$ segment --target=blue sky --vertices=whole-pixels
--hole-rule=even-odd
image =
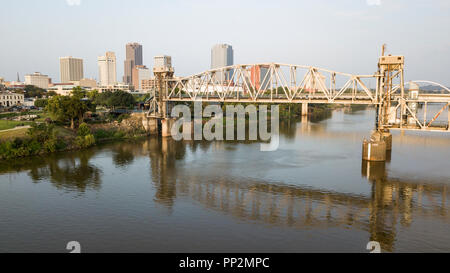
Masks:
[[[234,46],[236,63],[278,62],[316,66],[356,74],[372,74],[375,70],[382,43],[388,43],[388,53],[406,55],[407,80],[431,80],[450,85],[450,0],[372,0],[260,1],[174,0],[156,1],[140,0],[4,0],[0,20],[0,76],[13,81],[18,71],[23,79],[23,75],[37,71],[50,75],[55,82],[59,82],[59,57],[71,55],[85,59],[85,77],[98,78],[96,58],[108,51],[116,52],[118,59],[118,79],[122,78],[126,42],[141,42],[144,48],[144,63],[151,68],[153,56],[163,54],[172,55],[177,76],[185,76],[204,71],[210,67],[210,48],[217,43],[228,43]]]

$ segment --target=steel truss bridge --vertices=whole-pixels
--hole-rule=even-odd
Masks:
[[[378,72],[372,75],[356,75],[310,66],[275,63],[247,64],[230,66],[206,71],[199,74],[181,78],[155,73],[156,78],[161,82],[155,90],[148,116],[167,117],[167,102],[191,102],[196,101],[230,103],[261,103],[266,104],[299,103],[307,107],[308,104],[359,104],[376,106],[378,110],[377,118],[378,122],[377,126],[386,129],[394,129],[436,131],[449,131],[450,117],[450,89],[442,85],[428,81],[417,81],[413,83],[425,83],[439,86],[446,93],[440,94],[420,91],[417,96],[411,96],[410,92],[405,92],[403,56],[401,63],[383,63],[381,56]],[[449,108],[448,117],[443,125],[441,115]],[[427,107],[434,104],[439,106],[437,110],[432,107]],[[442,121],[436,123],[440,116]],[[420,107],[423,113],[419,113]]]

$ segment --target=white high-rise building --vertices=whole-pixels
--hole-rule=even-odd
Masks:
[[[99,77],[100,85],[103,86],[112,86],[116,84],[117,82],[116,61],[116,56],[114,52],[106,52],[105,56],[98,57]]]
[[[234,51],[231,45],[223,44],[219,44],[212,47],[211,60],[211,69],[215,69],[234,65]],[[233,73],[233,69],[223,73],[216,73],[215,80],[218,82],[225,82],[231,80]]]
[[[61,58],[60,59],[60,81],[63,83],[67,83],[75,81],[80,81],[83,77],[84,79],[83,61],[84,60],[76,58],[70,57],[63,57]]]
[[[25,84],[28,85],[32,85],[43,89],[47,89],[49,86],[50,82],[50,78],[46,75],[44,75],[38,72],[36,72],[33,74],[25,75]]]

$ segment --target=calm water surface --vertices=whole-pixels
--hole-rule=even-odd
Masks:
[[[361,161],[361,147],[363,138],[369,136],[374,122],[374,110],[350,113],[335,111],[331,118],[318,122],[284,122],[281,126],[281,142],[279,151],[267,153],[261,152],[259,143],[216,142],[175,142],[170,139],[153,138],[133,143],[112,143],[84,151],[0,163],[0,252],[66,252],[65,247],[68,241],[80,241],[83,252],[366,252],[365,247],[370,240],[380,241],[385,252],[450,252],[450,240],[449,190],[450,184],[450,135],[435,133],[394,133],[394,150],[388,163],[365,163]]]

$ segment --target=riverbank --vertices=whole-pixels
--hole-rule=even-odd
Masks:
[[[106,123],[83,124],[78,130],[72,130],[67,127],[55,124],[50,124],[45,122],[33,123],[29,123],[29,128],[21,128],[16,130],[0,131],[0,160],[5,159],[11,159],[39,155],[45,155],[50,153],[79,150],[91,147],[101,143],[147,137],[148,134],[142,126],[142,118],[133,116]],[[317,122],[332,117],[332,111],[345,106],[327,105],[310,105],[309,110],[309,117],[312,122]],[[301,105],[297,104],[284,104],[280,106],[280,120],[289,120],[301,117]],[[356,111],[366,109],[357,107],[349,107],[349,111]],[[246,127],[248,127],[248,119],[246,119]]]
[[[85,149],[101,143],[112,141],[132,139],[136,139],[148,136],[148,134],[142,127],[142,120],[134,118],[130,118],[119,122],[115,122],[100,124],[88,124],[84,123],[76,130],[72,130],[63,126],[59,126],[55,124],[43,123],[32,123],[28,129],[24,128],[20,130],[0,132],[0,160],[28,157],[29,156],[40,156],[52,153],[77,150]]]

